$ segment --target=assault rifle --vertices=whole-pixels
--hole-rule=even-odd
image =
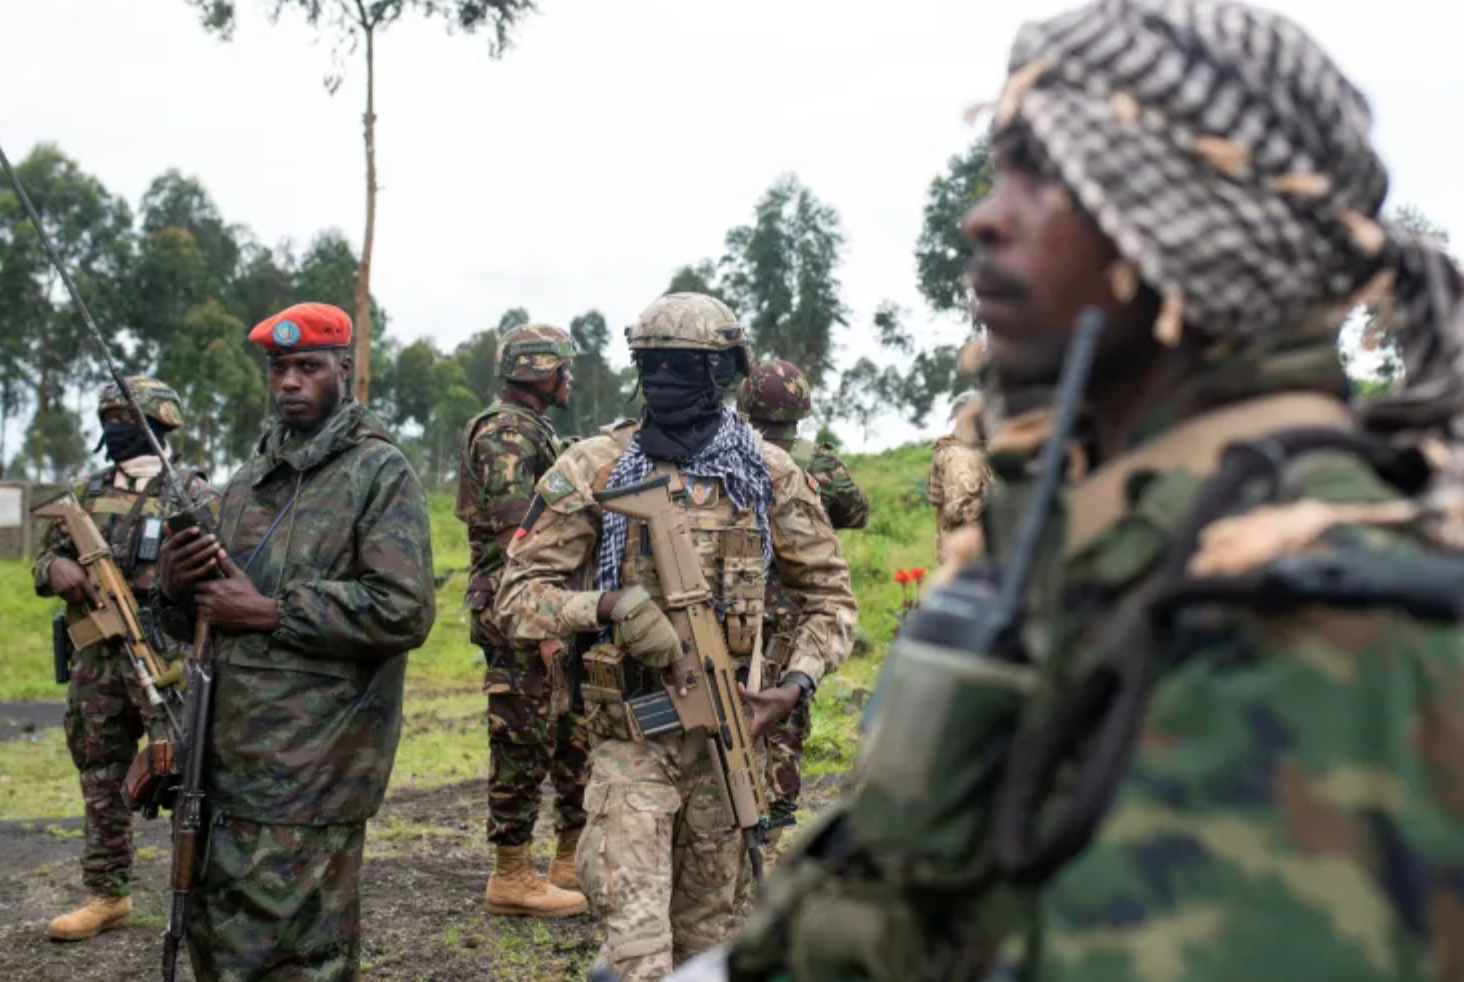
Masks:
[[[663,474],[636,484],[594,494],[603,509],[645,522],[668,618],[682,641],[683,655],[679,662],[689,683],[684,697],[675,683],[667,683],[664,690],[630,699],[626,704],[642,734],[649,737],[684,731],[706,730],[709,752],[724,804],[735,828],[741,831],[755,881],[762,878],[761,848],[770,829],[767,800],[731,658],[715,612],[715,598],[703,574],[685,514],[673,501],[672,474]],[[685,495],[684,489],[678,486],[673,493]]]
[[[213,658],[208,643],[208,625],[201,619],[196,621],[193,650],[185,669],[186,695],[183,740],[170,762],[176,775],[181,767],[183,782],[174,812],[175,831],[172,864],[173,901],[164,937],[163,980],[172,982],[175,977],[178,946],[183,941],[187,901],[197,874],[196,865],[204,835],[204,785],[203,769],[214,677]],[[151,448],[160,460],[174,510],[164,517],[168,528],[175,533],[196,527],[204,534],[216,533],[216,525],[205,503],[193,498],[185,481],[171,463],[119,367],[47,233],[41,219],[7,156],[0,148],[0,167],[7,175],[52,264],[71,297],[115,384],[131,409]]]
[[[157,653],[152,633],[144,625],[143,615],[131,590],[114,559],[110,545],[69,489],[32,508],[35,517],[53,519],[62,525],[76,548],[79,564],[83,567],[99,601],[96,607],[87,606],[81,615],[65,625],[65,636],[76,650],[109,643],[117,645],[132,666],[149,703],[161,709],[166,723],[167,739],[150,743],[135,759],[123,787],[130,807],[153,819],[175,786],[169,788],[173,754],[182,739],[178,713],[182,703],[176,684],[181,677],[181,667],[168,668]]]

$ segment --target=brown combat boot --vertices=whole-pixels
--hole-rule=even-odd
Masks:
[[[78,941],[92,938],[104,931],[120,926],[132,913],[132,902],[130,896],[116,897],[93,896],[77,910],[57,917],[50,922],[48,932],[50,939],[56,941]]]
[[[577,876],[575,862],[575,856],[582,829],[565,830],[559,835],[556,854],[550,863],[548,879],[550,884],[567,891],[580,892],[580,886]]]
[[[529,855],[528,844],[519,846],[497,846],[495,870],[487,884],[486,905],[489,914],[551,918],[565,917],[581,914],[588,910],[587,900],[581,893],[563,890],[541,879],[531,866]]]

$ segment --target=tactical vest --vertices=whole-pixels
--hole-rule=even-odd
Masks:
[[[514,415],[529,422],[549,446],[553,458],[557,458],[563,451],[563,445],[548,421],[528,408],[496,400],[492,405],[471,419],[464,428],[460,437],[458,494],[455,511],[456,517],[471,528],[480,524],[484,488],[481,476],[472,468],[472,445],[482,427],[491,417],[501,414]]]
[[[719,479],[681,475],[686,492],[676,503],[685,512],[704,575],[714,595],[730,654],[735,659],[748,659],[754,653],[765,608],[767,577],[763,556],[761,534],[755,511],[736,509]],[[653,598],[664,605],[664,596],[651,552],[648,526],[642,521],[628,519],[625,561],[622,567],[622,587],[643,586]],[[627,448],[637,428],[622,425],[609,431],[619,445]]]
[[[162,474],[151,478],[140,492],[116,487],[113,480],[118,468],[110,467],[91,475],[87,482],[81,503],[111,547],[114,560],[135,593],[144,594],[151,583],[163,534],[162,516],[171,497]],[[180,469],[180,475],[186,484],[203,475],[197,469]]]

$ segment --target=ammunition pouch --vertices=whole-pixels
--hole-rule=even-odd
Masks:
[[[754,652],[764,611],[766,584],[761,534],[757,529],[730,528],[723,531],[719,571],[721,582],[719,595],[724,616],[723,624],[729,654],[735,658],[748,658]]]
[[[148,819],[154,818],[160,809],[173,810],[181,780],[175,770],[172,744],[167,741],[155,741],[150,743],[137,754],[124,779],[123,788],[124,800],[131,811],[140,812]]]
[[[581,657],[581,681],[579,689],[584,708],[587,728],[595,735],[604,739],[640,741],[643,737],[630,709],[627,695],[629,678],[639,679],[641,673],[637,664],[618,646],[607,643],[595,643]]]
[[[67,616],[63,613],[55,616],[52,622],[53,661],[55,682],[59,685],[69,684],[70,676],[70,659],[73,649],[67,626]]]
[[[470,622],[470,642],[486,649],[495,649],[507,646],[508,640],[491,620],[493,603],[498,589],[496,578],[477,574],[469,582],[465,598],[466,605],[471,613]]]

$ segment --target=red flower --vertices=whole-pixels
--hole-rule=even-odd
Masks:
[[[894,581],[903,584],[910,581],[909,574],[906,570],[897,570],[894,574]]]
[[[921,581],[926,573],[926,568],[916,567],[909,571],[909,573],[913,578],[917,582]]]

